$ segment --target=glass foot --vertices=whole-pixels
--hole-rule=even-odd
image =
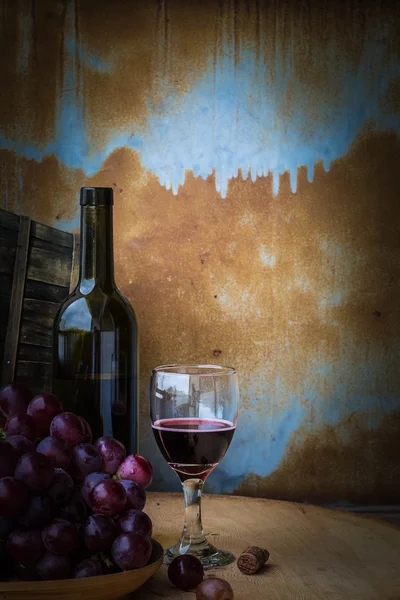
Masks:
[[[164,564],[170,564],[174,558],[181,555],[188,554],[196,556],[202,564],[204,568],[210,568],[228,565],[235,561],[235,556],[230,551],[218,549],[206,540],[204,542],[183,546],[180,541],[165,551],[164,556]]]

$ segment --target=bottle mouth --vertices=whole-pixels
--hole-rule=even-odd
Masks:
[[[113,188],[103,187],[82,187],[80,191],[80,206],[113,206],[114,203],[113,198]]]
[[[198,364],[168,364],[155,367],[152,371],[152,374],[161,373],[186,376],[191,375],[208,376],[212,377],[226,375],[235,375],[236,371],[233,367],[216,365]]]

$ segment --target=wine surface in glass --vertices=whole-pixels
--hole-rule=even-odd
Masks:
[[[159,448],[170,467],[176,471],[182,482],[193,477],[204,481],[208,475],[224,456],[231,442],[235,429],[235,425],[229,421],[218,419],[186,418],[159,419],[152,424],[154,434]]]

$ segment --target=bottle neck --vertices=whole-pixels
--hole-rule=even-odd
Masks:
[[[80,258],[80,269],[79,288],[81,292],[85,294],[90,292],[96,285],[105,291],[110,291],[115,288],[114,273],[113,248],[113,219],[112,206],[81,206],[81,235]]]

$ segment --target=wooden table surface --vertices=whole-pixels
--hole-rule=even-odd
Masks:
[[[248,546],[255,545],[265,548],[270,552],[270,558],[264,570],[249,577],[240,572],[235,563],[225,568],[213,569],[205,573],[227,579],[233,587],[235,600],[400,600],[400,527],[344,512],[293,503],[240,497],[209,495],[205,494],[202,501],[203,525],[216,546],[233,551],[236,557]],[[182,527],[183,513],[183,499],[181,494],[149,493],[145,510],[153,520],[154,536],[165,547],[176,541]],[[172,586],[167,577],[167,567],[163,565],[156,575],[135,593],[130,596],[130,600],[195,599],[194,593],[180,591]]]

